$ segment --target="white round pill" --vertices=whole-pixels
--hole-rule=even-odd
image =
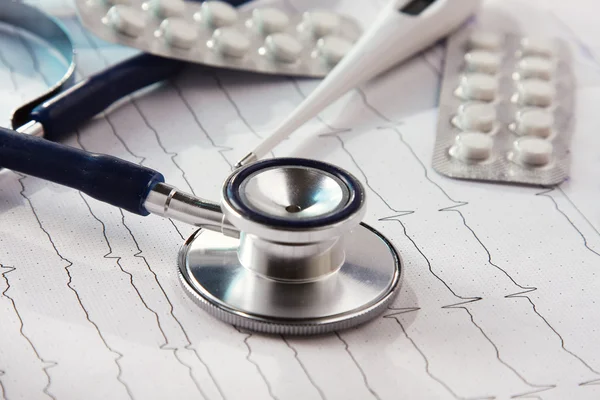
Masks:
[[[224,28],[220,28],[214,31],[212,39],[213,47],[223,55],[233,57],[241,57],[246,54],[250,47],[250,40],[242,33],[234,28],[226,27]]]
[[[495,74],[498,70],[500,66],[501,62],[501,58],[498,54],[487,51],[481,50],[476,50],[465,54],[464,58],[467,70],[474,72],[478,72],[490,74]]]
[[[258,8],[253,10],[252,15],[252,19],[254,24],[259,31],[264,34],[269,34],[285,30],[289,24],[289,18],[287,14],[276,8],[272,8]]]
[[[456,136],[454,145],[450,150],[450,154],[454,157],[464,161],[483,161],[490,157],[493,146],[493,139],[488,135],[478,132],[463,132]]]
[[[221,1],[206,1],[202,3],[200,12],[194,18],[199,19],[209,26],[216,28],[227,26],[234,24],[238,18],[238,14],[236,9],[228,3]]]
[[[521,51],[524,56],[532,55],[537,56],[549,57],[553,56],[556,50],[554,42],[551,39],[535,37],[528,37],[521,40]]]
[[[287,63],[293,63],[298,59],[303,49],[302,44],[297,39],[290,35],[285,33],[276,33],[268,36],[265,40],[265,47],[270,55],[276,60]]]
[[[116,5],[111,7],[107,13],[106,18],[107,23],[117,31],[126,35],[133,37],[135,37],[141,34],[145,26],[146,22],[142,11],[126,5]]]
[[[477,73],[473,73],[462,76],[460,83],[460,94],[463,98],[471,100],[490,101],[494,100],[498,89],[498,82],[496,78],[485,74]]]
[[[503,37],[499,34],[491,32],[481,31],[474,31],[469,38],[469,48],[473,49],[496,50],[502,46],[503,42]]]
[[[551,105],[555,96],[555,89],[553,85],[546,81],[538,79],[528,79],[520,82],[517,86],[518,98],[518,102],[523,105],[543,107],[546,107]]]
[[[167,43],[172,46],[184,49],[189,49],[194,45],[198,37],[198,34],[194,25],[181,18],[167,18],[160,24],[160,29]]]
[[[160,18],[166,18],[170,17],[179,16],[183,14],[185,10],[185,4],[183,0],[151,0],[145,4],[145,8],[149,10],[156,16]]]
[[[321,37],[335,33],[339,29],[341,22],[340,16],[330,11],[320,10],[314,10],[303,13],[303,19],[304,23],[315,37]]]
[[[552,113],[547,110],[535,108],[533,109],[525,110],[517,114],[516,129],[519,134],[524,135],[535,136],[543,138],[549,137],[552,132],[552,128],[554,123],[554,119]]]
[[[553,61],[539,56],[528,56],[523,58],[518,62],[517,71],[520,78],[538,78],[546,80],[550,80],[551,79],[555,69],[555,65]]]
[[[535,166],[541,166],[549,163],[553,152],[553,147],[551,142],[538,137],[526,136],[518,139],[513,142],[513,155],[514,161],[524,164]]]
[[[317,45],[320,54],[327,63],[331,65],[335,65],[351,50],[353,43],[341,37],[330,35],[318,40]]]
[[[494,126],[497,116],[495,107],[491,104],[487,103],[468,103],[460,106],[458,110],[457,117],[455,120],[457,126],[464,131],[468,131],[491,132]]]

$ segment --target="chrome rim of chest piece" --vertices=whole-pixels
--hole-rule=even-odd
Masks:
[[[200,229],[191,236],[181,249],[179,260],[180,276],[187,293],[207,312],[228,323],[251,330],[276,334],[318,334],[351,327],[363,323],[381,313],[398,292],[402,273],[401,260],[396,250],[379,232],[360,222],[365,212],[365,192],[359,181],[347,172],[329,164],[304,159],[272,159],[253,164],[233,173],[224,184],[221,207],[227,220],[241,231],[238,239],[211,230]]]

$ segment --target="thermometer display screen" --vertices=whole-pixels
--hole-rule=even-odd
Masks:
[[[432,4],[437,0],[412,0],[407,4],[400,9],[399,11],[406,14],[411,15],[419,15]]]

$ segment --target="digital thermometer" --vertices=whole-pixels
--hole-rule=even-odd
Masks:
[[[476,11],[482,0],[391,0],[379,15],[371,28],[367,30],[351,50],[320,84],[278,127],[251,152],[246,155],[236,166],[236,168],[259,159],[306,122],[315,116],[334,101],[350,90],[385,71],[431,45],[454,30]]]

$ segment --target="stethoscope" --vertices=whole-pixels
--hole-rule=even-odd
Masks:
[[[3,167],[71,187],[99,200],[139,215],[155,214],[187,223],[201,228],[186,241],[179,255],[180,278],[185,289],[202,308],[228,323],[258,331],[287,334],[314,334],[351,327],[367,320],[384,310],[399,290],[402,267],[398,252],[381,234],[361,221],[365,211],[365,192],[360,182],[348,172],[327,163],[299,158],[282,158],[259,161],[234,171],[224,182],[220,204],[201,199],[167,185],[159,172],[107,155],[93,154],[30,135],[21,134],[0,127],[0,162]]]
[[[100,111],[115,100],[150,83],[168,77],[181,67],[181,63],[142,54],[87,80],[38,105],[29,106],[28,113],[20,112],[19,123],[29,119],[18,132],[0,127],[0,164],[6,168],[73,188],[99,200],[139,215],[155,214],[200,227],[182,246],[178,261],[181,282],[192,299],[206,311],[227,323],[262,332],[285,334],[317,334],[356,326],[381,313],[398,293],[403,269],[400,256],[392,244],[379,232],[361,221],[365,213],[365,191],[361,183],[347,171],[327,163],[301,158],[280,158],[244,163],[224,181],[219,204],[183,192],[165,183],[162,175],[157,171],[110,156],[90,153],[41,138],[53,138]],[[151,62],[153,76],[140,77],[136,70],[141,58],[146,69]],[[89,110],[90,98],[102,100]],[[106,78],[114,82],[106,88]],[[119,80],[124,86],[114,86]]]

